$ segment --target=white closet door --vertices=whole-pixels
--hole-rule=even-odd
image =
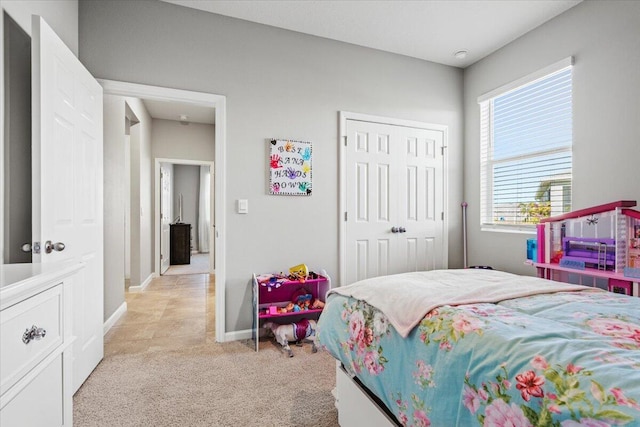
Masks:
[[[400,131],[400,157],[398,163],[401,177],[398,192],[398,222],[402,230],[396,234],[399,242],[395,255],[394,266],[398,272],[431,270],[444,267],[444,255],[442,247],[444,228],[442,215],[444,194],[442,149],[444,136],[442,131],[402,127]]]
[[[412,271],[444,268],[445,257],[443,252],[444,224],[442,214],[444,207],[444,167],[442,149],[445,134],[440,130],[422,129],[356,120],[346,120],[347,141],[345,161],[346,167],[345,195],[347,211],[345,239],[346,243],[346,284],[376,276]]]

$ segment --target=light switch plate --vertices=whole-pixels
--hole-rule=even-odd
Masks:
[[[237,213],[242,214],[247,214],[248,212],[248,200],[246,199],[238,199],[237,202]]]

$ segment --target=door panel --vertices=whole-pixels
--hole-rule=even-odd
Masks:
[[[400,219],[399,220],[406,231],[398,234],[400,239],[406,240],[406,244],[399,246],[398,257],[408,261],[401,272],[427,270],[443,267],[444,254],[441,248],[444,236],[444,223],[439,212],[444,212],[443,193],[443,159],[441,147],[444,143],[444,134],[440,131],[407,127],[402,127],[401,132],[406,150],[399,161],[406,169],[406,186],[402,192],[405,196],[398,202]]]
[[[394,208],[395,189],[398,185],[398,175],[391,167],[397,154],[392,150],[395,138],[397,143],[398,133],[388,133],[394,130],[382,125],[370,124],[370,126],[352,126],[350,136],[353,142],[350,153],[347,157],[347,182],[346,191],[348,204],[347,209],[349,213],[347,237],[348,268],[351,281],[359,280],[393,270],[391,263],[393,241],[390,238],[391,221]]]
[[[346,172],[345,188],[347,213],[345,233],[346,247],[345,284],[375,276],[444,267],[445,256],[443,252],[444,224],[441,214],[444,210],[444,165],[442,151],[444,140],[444,132],[440,130],[424,129],[353,120],[346,120],[347,145],[345,158]]]
[[[73,332],[76,338],[73,347],[73,382],[74,392],[78,388],[103,357],[103,181],[102,88],[41,17],[34,16],[32,23],[32,104],[33,120],[32,142],[33,164],[33,239],[43,245],[41,253],[34,256],[34,262],[52,262],[62,260],[74,260],[85,264],[73,286]],[[46,241],[63,243],[65,248],[47,253],[43,248]]]

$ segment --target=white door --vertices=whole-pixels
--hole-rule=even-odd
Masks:
[[[41,244],[40,254],[34,255],[34,262],[44,263],[68,259],[84,262],[85,267],[74,282],[73,293],[73,331],[76,338],[73,347],[73,388],[75,392],[103,357],[103,179],[102,88],[41,17],[34,15],[32,23],[32,93],[33,134],[32,138],[33,174],[33,239]]]
[[[400,175],[397,199],[399,230],[396,234],[399,244],[394,265],[397,272],[428,270],[445,268],[444,241],[444,165],[443,158],[444,132],[438,130],[400,127],[400,141],[398,165]]]
[[[170,266],[170,235],[171,211],[171,181],[172,183],[170,169],[164,166],[160,166],[160,173],[161,188],[160,201],[160,211],[161,233],[160,257],[161,257],[161,274],[164,274]]]
[[[355,120],[346,120],[345,179],[344,189],[346,198],[345,253],[345,284],[371,277],[404,272],[445,268],[444,237],[444,158],[443,154],[444,136],[442,129],[428,129],[393,125]]]

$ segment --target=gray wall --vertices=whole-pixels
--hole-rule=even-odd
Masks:
[[[96,77],[219,94],[227,97],[227,159],[226,292],[226,331],[244,330],[251,327],[251,306],[249,282],[252,272],[281,270],[304,261],[313,268],[324,268],[335,278],[338,273],[338,114],[340,110],[449,125],[449,197],[450,225],[449,260],[452,267],[461,266],[461,241],[459,207],[462,200],[462,70],[419,60],[193,10],[155,1],[80,1],[80,59]],[[314,194],[310,197],[276,197],[266,195],[267,163],[266,139],[275,137],[289,138],[314,142]],[[247,198],[250,203],[249,215],[237,215],[234,210],[235,200]],[[293,233],[281,233],[273,225],[284,219]]]
[[[130,127],[130,162],[131,166],[130,185],[131,253],[131,286],[138,286],[149,280],[153,272],[153,239],[152,226],[154,215],[151,190],[153,183],[153,171],[151,155],[152,135],[152,120],[142,101],[136,98],[125,97],[126,103],[139,121]]]
[[[27,1],[15,0],[3,0],[0,2],[3,10],[7,12],[30,36],[31,34],[31,14],[41,15],[49,25],[76,56],[78,53],[78,24],[79,20],[78,9],[78,0],[31,0]]]
[[[21,251],[22,244],[32,241],[31,156],[31,37],[8,15],[4,13],[4,94],[7,107],[4,111],[5,126],[4,142],[4,211],[4,263],[31,263],[31,253]]]
[[[104,136],[103,165],[104,175],[104,267],[104,320],[108,319],[125,301],[125,231],[125,207],[127,192],[123,191],[125,187],[125,174],[124,170],[125,160],[125,103],[122,97],[109,95],[105,95],[103,112]]]
[[[479,117],[478,96],[569,56],[575,56],[573,79],[574,108],[573,191],[573,208],[578,209],[620,200],[640,200],[639,170],[640,144],[640,2],[624,1],[586,1],[527,34],[465,70],[464,78],[465,118],[465,177],[464,182],[465,198],[469,203],[469,264],[484,264],[517,273],[534,275],[533,269],[524,265],[526,241],[532,235],[480,231],[479,138]]]

